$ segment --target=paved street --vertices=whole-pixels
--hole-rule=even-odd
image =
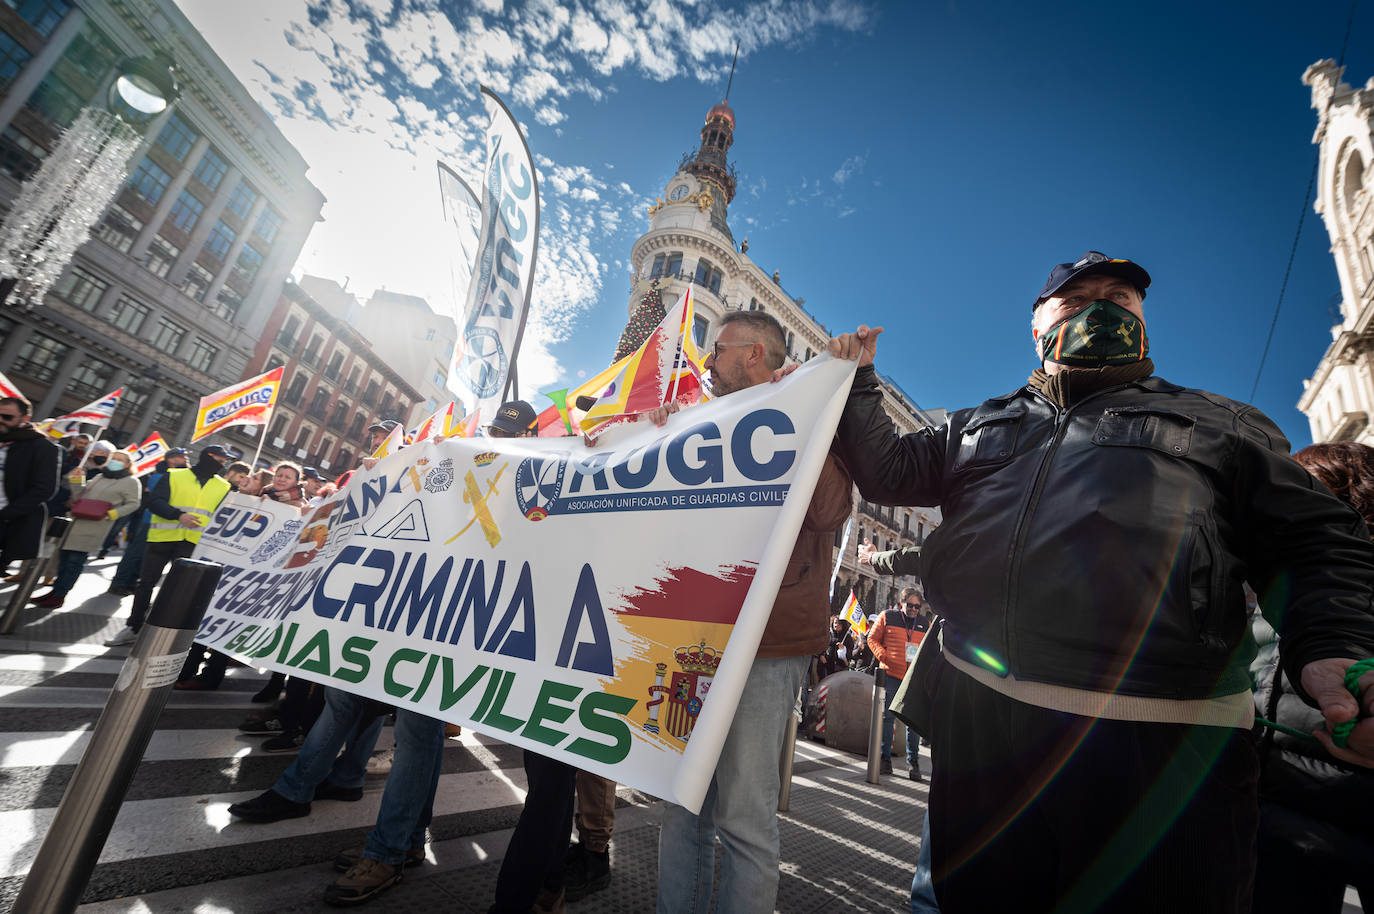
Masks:
[[[363,800],[355,803],[317,802],[309,817],[263,826],[233,821],[226,808],[269,787],[293,756],[263,752],[260,738],[239,734],[237,724],[260,706],[249,702],[266,677],[255,670],[234,666],[217,693],[172,693],[85,896],[82,912],[247,912],[324,910],[319,895],[335,875],[328,863],[338,851],[360,844],[378,809],[392,742],[389,729],[383,733]],[[26,609],[14,634],[0,639],[0,880],[0,911],[10,908],[129,648],[106,649],[101,642],[122,627],[130,602],[104,593],[118,558],[92,562],[61,610]],[[899,775],[874,788],[863,781],[863,760],[807,741],[799,744],[791,814],[783,817],[784,872],[778,905],[782,911],[902,910],[916,851],[926,788]],[[405,883],[368,906],[370,910],[411,910],[422,904],[439,904],[444,910],[484,911],[490,902],[500,859],[523,800],[525,784],[518,748],[466,732],[446,748],[432,831],[431,866],[407,873]],[[611,888],[571,907],[587,911],[651,909],[657,868],[658,801],[622,788],[613,856],[616,876]],[[8,585],[0,593],[0,606],[7,604]]]

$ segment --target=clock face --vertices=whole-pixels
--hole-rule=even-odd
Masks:
[[[669,196],[669,201],[678,201],[684,198],[688,192],[688,186],[685,184],[679,184],[671,189]]]

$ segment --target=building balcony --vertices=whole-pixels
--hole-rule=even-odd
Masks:
[[[299,343],[298,339],[286,333],[279,333],[274,341],[274,345],[283,350],[289,354],[294,354]]]
[[[320,361],[320,357],[318,351],[307,351],[300,356],[300,362],[308,367],[314,368],[318,368]]]

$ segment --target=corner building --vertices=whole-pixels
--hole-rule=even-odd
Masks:
[[[187,443],[199,398],[243,378],[287,276],[323,206],[324,196],[306,179],[306,163],[171,0],[5,0],[0,3],[0,207],[7,209],[84,106],[102,106],[121,59],[163,52],[173,59],[182,96],[145,127],[142,143],[130,159],[127,180],[41,305],[29,310],[11,305],[0,308],[0,368],[33,400],[36,418],[61,415],[121,386],[126,392],[107,436],[122,446],[158,430],[171,444]]]
[[[685,154],[663,192],[648,209],[649,229],[634,242],[631,253],[633,275],[628,310],[630,317],[657,281],[664,308],[671,310],[690,286],[694,302],[693,340],[702,349],[715,337],[721,317],[730,310],[760,310],[774,315],[784,327],[789,361],[801,363],[824,351],[831,333],[804,308],[804,299],[790,296],[782,287],[780,270],[769,272],[750,257],[748,239],[737,243],[728,224],[728,208],[737,193],[738,174],[728,158],[735,139],[736,115],[726,100],[712,107],[705,116],[697,151]],[[915,578],[879,576],[855,561],[858,545],[868,538],[881,550],[920,545],[940,521],[939,508],[880,507],[861,500],[856,491],[852,530],[835,590],[841,604],[853,586],[869,612],[880,611],[895,602],[900,587],[917,585]],[[894,382],[883,377],[884,406],[902,434],[944,422],[945,410],[924,410]],[[835,541],[837,557],[843,533]]]
[[[1344,70],[1328,59],[1311,65],[1302,78],[1312,91],[1312,105],[1319,117],[1313,141],[1320,146],[1315,210],[1320,213],[1329,235],[1340,286],[1340,321],[1331,328],[1332,340],[1310,379],[1306,379],[1298,408],[1308,416],[1313,442],[1352,441],[1374,446],[1374,433],[1369,420],[1374,411],[1374,78],[1357,91],[1340,80]]]

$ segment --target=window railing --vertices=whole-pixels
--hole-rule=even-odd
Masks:
[[[340,371],[338,367],[333,364],[324,370],[324,375],[328,380],[338,381],[340,376]]]
[[[300,356],[301,363],[309,367],[318,367],[319,363],[319,355],[318,351],[307,351]]]
[[[308,415],[323,420],[327,419],[327,403],[312,402],[306,411]]]
[[[297,339],[291,335],[280,331],[275,340],[275,345],[290,354],[294,353],[299,343]]]

